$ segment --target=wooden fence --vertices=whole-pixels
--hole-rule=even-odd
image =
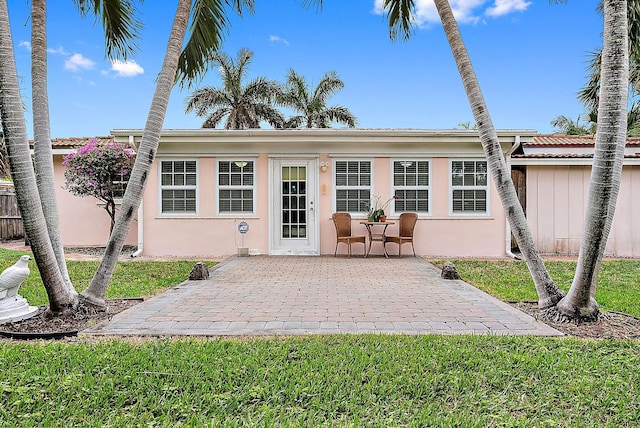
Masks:
[[[12,187],[0,187],[0,241],[4,241],[22,239],[24,238],[24,232],[22,220],[18,208],[16,197]]]

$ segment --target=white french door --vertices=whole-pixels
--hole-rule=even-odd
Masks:
[[[271,159],[272,176],[271,195],[271,237],[270,254],[314,255],[319,253],[317,234],[316,207],[317,159]]]

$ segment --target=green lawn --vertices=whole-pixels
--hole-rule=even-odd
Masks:
[[[106,298],[130,298],[149,297],[169,287],[177,285],[187,279],[194,265],[195,261],[164,261],[160,262],[148,261],[128,261],[118,263],[114,272],[113,279],[107,291]],[[33,259],[30,263],[31,274],[20,288],[19,294],[26,298],[31,305],[46,305],[48,301],[46,293]],[[70,277],[77,291],[80,292],[86,288],[91,280],[99,264],[97,261],[68,261],[67,265]],[[0,272],[15,263],[20,256],[24,253],[0,248]]]
[[[268,339],[164,340],[133,343],[117,340],[93,344],[48,342],[30,343],[0,343],[0,360],[9,375],[0,380],[0,426],[285,426],[298,427],[331,426],[370,426],[549,427],[640,426],[640,345],[629,341],[587,341],[530,337],[337,335]]]
[[[105,340],[93,344],[86,339],[66,342],[46,341],[23,342],[0,341],[0,363],[5,374],[0,380],[0,426],[230,426],[310,426],[565,427],[640,426],[640,342],[629,340],[582,340],[569,338],[474,336],[335,335],[328,336],[216,339]],[[454,261],[462,277],[504,300],[535,300],[535,293],[523,262],[479,262],[463,260]],[[194,262],[128,262],[117,265],[111,297],[141,297],[178,283],[187,276]],[[603,263],[598,300],[605,309],[638,313],[638,261],[616,261]],[[96,266],[95,262],[69,263],[72,278],[80,290],[88,283]],[[573,263],[555,262],[549,264],[553,276],[565,289],[571,282]],[[42,286],[37,275],[32,275],[20,294],[37,296]],[[16,261],[20,254],[0,249],[0,270]]]
[[[462,278],[466,281],[504,301],[537,301],[536,291],[524,261],[489,261],[453,260],[455,265]],[[612,260],[603,262],[600,272],[596,294],[596,298],[602,310],[617,311],[640,317],[640,260]],[[545,263],[552,277],[558,286],[566,291],[570,287],[576,266],[576,262],[552,261]],[[437,261],[433,263],[441,266],[444,261]]]

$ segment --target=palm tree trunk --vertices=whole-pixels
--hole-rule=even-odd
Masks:
[[[593,319],[598,317],[598,305],[594,298],[598,274],[614,215],[622,171],[626,138],[629,71],[627,0],[604,0],[604,40],[601,69],[602,73],[595,148],[585,220],[584,233],[575,274],[571,287],[566,297],[559,302],[558,309],[566,317]]]
[[[173,24],[165,57],[152,102],[142,138],[116,223],[110,238],[104,255],[100,265],[87,289],[81,293],[84,298],[95,304],[103,304],[106,291],[113,274],[114,269],[132,220],[142,200],[143,193],[160,140],[162,128],[171,91],[174,85],[178,61],[188,25],[192,0],[179,0],[177,10]]]
[[[478,126],[481,141],[488,163],[490,171],[509,223],[533,279],[539,299],[538,303],[541,308],[546,308],[554,305],[565,295],[553,282],[535,246],[522,208],[518,200],[516,192],[498,140],[497,134],[493,125],[476,76],[450,6],[448,0],[435,0],[435,4],[439,14],[456,63],[464,85],[475,120]]]
[[[46,0],[32,0],[32,100],[33,114],[35,166],[37,183],[48,232],[60,272],[70,293],[77,294],[72,284],[68,274],[59,226],[58,208],[55,194],[53,158],[50,135],[50,126],[47,81],[47,53],[46,22]]]
[[[24,228],[29,239],[38,268],[49,298],[51,312],[58,313],[71,309],[77,302],[77,296],[72,295],[67,288],[60,272],[48,234],[36,183],[27,136],[26,125],[20,93],[16,68],[6,0],[0,0],[0,89],[0,110],[4,132],[18,204],[23,220]]]

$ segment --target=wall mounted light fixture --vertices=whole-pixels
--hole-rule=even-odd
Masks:
[[[328,168],[329,164],[329,162],[323,161],[321,162],[320,163],[320,168],[322,172],[326,172]]]

